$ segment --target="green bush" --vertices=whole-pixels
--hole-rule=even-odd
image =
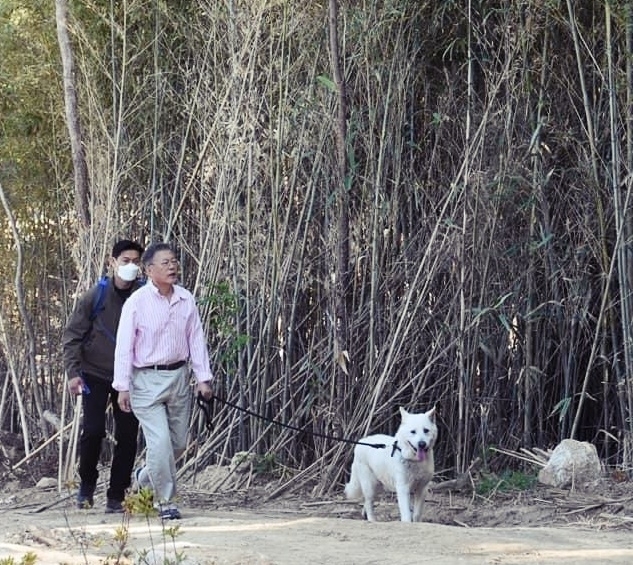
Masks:
[[[21,558],[19,562],[17,562],[11,557],[4,558],[0,559],[0,565],[31,565],[35,564],[37,560],[37,555],[31,552],[28,552]]]
[[[489,496],[497,492],[525,491],[530,489],[537,483],[537,475],[529,472],[512,470],[506,470],[499,474],[495,473],[482,473],[480,479],[476,484],[476,493],[482,496]]]

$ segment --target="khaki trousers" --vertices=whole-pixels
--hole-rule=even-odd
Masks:
[[[174,371],[156,371],[152,369],[135,369],[130,383],[130,401],[132,409],[138,420],[142,429],[146,444],[146,465],[138,478],[139,486],[150,486],[154,494],[154,503],[160,505],[170,502],[176,494],[176,460],[185,450],[191,406],[191,394],[189,384],[190,368],[186,365]]]

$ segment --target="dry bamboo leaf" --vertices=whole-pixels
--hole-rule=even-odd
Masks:
[[[347,350],[344,350],[339,352],[336,358],[336,362],[344,373],[349,376],[347,365],[349,361],[349,354]]]

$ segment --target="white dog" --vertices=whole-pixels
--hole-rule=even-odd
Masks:
[[[402,522],[421,521],[422,513],[428,484],[434,473],[433,447],[437,437],[437,427],[435,423],[435,407],[425,413],[416,414],[408,413],[404,408],[400,408],[401,424],[395,436],[378,434],[363,438],[355,448],[350,480],[345,487],[346,496],[351,499],[364,499],[363,513],[370,522],[375,520],[374,507],[374,499],[381,485],[388,490],[396,492]],[[384,445],[384,447],[374,447],[365,444]]]

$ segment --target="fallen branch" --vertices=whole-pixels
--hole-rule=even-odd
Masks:
[[[14,470],[30,460],[45,447],[58,438],[59,434],[65,432],[72,427],[72,422],[65,426],[63,430],[57,432],[37,448],[14,465],[11,466],[12,470]]]
[[[343,503],[352,502],[358,503],[357,501],[339,500],[331,500],[327,501],[323,501],[307,502],[302,503],[300,507],[307,508],[320,506],[335,505]]]
[[[588,511],[597,509],[605,506],[605,503],[597,503],[593,504],[587,505],[570,510],[566,512],[562,513],[562,515],[571,515],[581,513]]]
[[[522,449],[523,453],[515,451],[492,447],[491,449],[496,452],[502,454],[521,460],[544,468],[547,463],[540,455],[537,455],[523,448]]]
[[[74,494],[68,494],[68,495],[58,498],[50,502],[40,506],[33,510],[31,513],[39,513],[49,509],[56,505],[69,499],[74,497]]]
[[[633,523],[633,517],[626,516],[622,516],[614,514],[604,512],[600,514],[599,513],[599,517],[611,520],[616,521],[627,523]]]

